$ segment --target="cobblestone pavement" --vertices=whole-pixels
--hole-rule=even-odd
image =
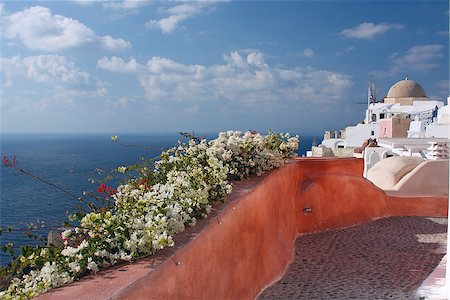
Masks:
[[[259,294],[258,299],[414,299],[414,292],[422,282],[435,268],[443,256],[445,251],[442,246],[446,241],[447,218],[401,217],[391,217],[344,229],[301,235],[295,242],[295,255],[283,278]]]

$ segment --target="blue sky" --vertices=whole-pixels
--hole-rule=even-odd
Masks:
[[[188,1],[125,1],[0,1],[1,19],[1,88],[0,92],[1,128],[3,133],[66,132],[165,132],[190,131],[212,132],[232,129],[265,131],[269,128],[306,134],[319,134],[328,129],[339,129],[363,120],[368,86],[371,74],[376,76],[378,98],[383,97],[391,85],[407,76],[421,84],[429,96],[445,100],[449,92],[449,6],[448,1]]]

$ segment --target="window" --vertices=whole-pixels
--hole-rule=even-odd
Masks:
[[[372,129],[371,133],[371,136],[374,136],[374,131]]]
[[[372,119],[371,117],[372,121],[376,122],[374,121],[378,121],[377,120],[376,114],[372,114]]]
[[[384,119],[385,118],[385,114],[384,113],[380,113],[380,119]]]

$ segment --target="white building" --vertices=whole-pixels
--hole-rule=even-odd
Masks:
[[[359,124],[345,128],[341,137],[334,135],[325,137],[320,147],[331,148],[333,153],[333,148],[360,148],[368,139],[391,138],[424,138],[428,137],[445,138],[450,138],[450,111],[449,106],[439,99],[433,99],[428,97],[421,85],[407,78],[394,84],[388,91],[386,95],[381,102],[376,102],[375,87],[374,82],[370,83],[368,95],[368,108],[367,108],[364,121]]]
[[[449,100],[450,102],[450,97],[448,97],[447,100],[447,105],[446,105],[439,109],[437,117],[437,120],[428,126],[426,128],[426,134],[425,134],[427,137],[446,138],[450,139],[450,108],[448,104]]]

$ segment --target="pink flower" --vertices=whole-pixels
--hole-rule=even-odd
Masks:
[[[16,156],[13,156],[12,160],[8,159],[8,157],[6,156],[4,156],[2,162],[2,164],[6,167],[15,167],[16,163],[17,163]]]

